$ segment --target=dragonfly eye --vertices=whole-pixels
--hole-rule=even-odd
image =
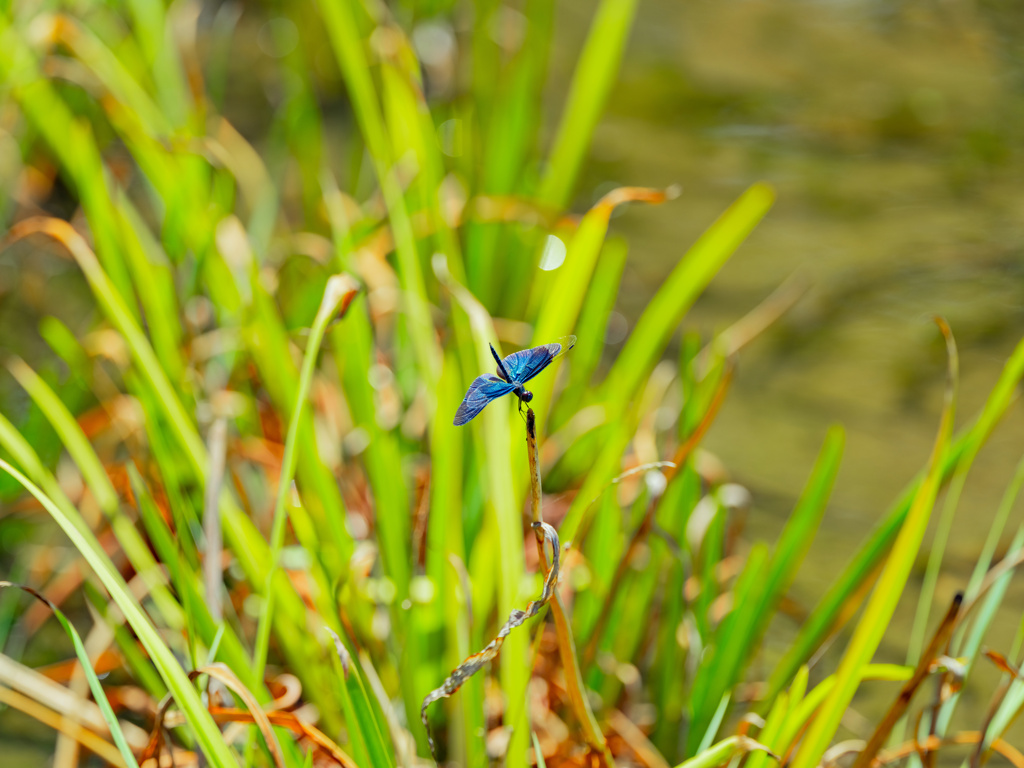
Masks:
[[[521,397],[522,401],[528,403],[533,399],[533,393],[529,391],[525,391]]]

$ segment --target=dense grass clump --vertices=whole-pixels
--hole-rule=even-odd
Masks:
[[[701,444],[726,396],[740,349],[792,302],[786,289],[707,344],[683,330],[675,359],[664,361],[691,305],[773,205],[772,188],[754,183],[683,253],[612,360],[603,353],[628,246],[607,234],[612,211],[626,203],[665,204],[677,191],[619,187],[579,215],[571,215],[581,168],[628,38],[636,0],[600,1],[559,116],[544,115],[554,4],[313,2],[209,7],[135,0],[48,7],[19,3],[0,12],[0,138],[18,160],[5,168],[5,259],[46,261],[67,285],[4,350],[11,385],[2,391],[3,528],[20,543],[5,569],[39,600],[27,609],[13,587],[0,592],[0,702],[57,730],[60,765],[73,765],[81,749],[112,765],[278,765],[398,766],[437,761],[457,765],[717,765],[742,758],[752,768],[779,761],[810,768],[851,751],[859,767],[908,755],[928,764],[950,742],[1021,759],[1001,738],[1024,704],[1015,648],[989,655],[1006,677],[986,714],[957,715],[958,689],[982,655],[983,638],[1024,549],[1024,528],[992,565],[1024,472],[1014,480],[973,578],[943,620],[928,620],[943,547],[933,547],[906,666],[871,664],[916,559],[941,486],[950,483],[938,530],[947,530],[966,474],[1024,376],[1024,345],[1011,356],[982,413],[953,435],[958,358],[950,329],[939,322],[949,358],[949,388],[931,458],[805,618],[784,653],[764,664],[763,643],[821,522],[844,447],[841,428],[830,430],[791,517],[775,542],[749,541],[741,530],[743,491],[709,470]],[[572,334],[577,346],[529,384],[534,396],[523,423],[506,397],[460,428],[451,421],[469,382],[494,368],[488,344],[511,351]],[[833,744],[857,688],[874,679],[890,681],[894,703],[867,742]],[[82,663],[33,669],[51,656],[67,661],[66,646],[35,642],[52,610]],[[273,83],[270,106],[256,119],[239,106],[262,78]],[[941,685],[920,718],[913,693],[931,676]],[[817,663],[828,642],[844,646],[837,669]]]

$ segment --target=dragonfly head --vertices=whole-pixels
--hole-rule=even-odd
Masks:
[[[523,402],[528,403],[533,399],[533,393],[529,391],[524,389],[521,395],[518,395]]]

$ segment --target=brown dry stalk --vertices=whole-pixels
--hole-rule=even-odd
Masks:
[[[333,758],[345,768],[359,768],[354,760],[332,740],[321,731],[312,725],[302,721],[294,713],[278,711],[266,713],[266,717],[272,725],[285,727],[305,737]],[[216,722],[224,722],[255,723],[255,719],[252,713],[244,709],[221,707],[211,707],[209,711]]]
[[[880,753],[873,763],[875,768],[893,763],[917,752],[922,748],[933,752],[944,746],[961,745],[973,745],[979,743],[985,737],[981,731],[965,731],[948,738],[941,739],[933,735],[922,741],[909,741],[889,750]],[[1016,768],[1024,768],[1024,754],[1002,739],[996,739],[991,743],[990,748],[1004,757]]]
[[[606,740],[595,718],[586,695],[574,640],[560,595],[556,592],[551,602],[551,611],[556,630],[560,658],[565,674],[566,687],[574,713],[581,726],[586,743],[593,749],[605,756],[607,763],[613,764]],[[526,425],[528,454],[531,474],[531,509],[532,523],[535,528],[543,524],[541,510],[541,481],[539,467],[539,452],[537,443],[535,413],[528,407]],[[538,528],[537,542],[539,562],[545,562],[544,541]]]
[[[908,709],[914,694],[926,678],[932,668],[932,662],[941,652],[957,623],[957,618],[963,599],[962,593],[957,593],[928,646],[922,655],[914,672],[910,679],[906,681],[886,715],[879,723],[863,750],[859,753],[851,768],[870,768],[872,762],[887,739],[892,729]]]
[[[30,717],[60,733],[74,739],[84,747],[112,765],[124,768],[125,762],[116,746],[71,718],[64,715],[15,690],[0,685],[0,703],[22,712]],[[83,701],[83,705],[96,706],[91,702]]]
[[[255,697],[225,664],[218,662],[187,673],[190,679],[194,680],[201,675],[205,674],[217,680],[236,693],[249,708],[253,721],[258,727],[278,768],[284,768],[285,764],[281,747],[267,712],[261,707]],[[173,700],[169,694],[159,707],[149,742],[139,759],[141,763],[151,758],[158,757],[163,743],[163,737],[166,715]]]

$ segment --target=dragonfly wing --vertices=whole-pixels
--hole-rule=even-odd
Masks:
[[[503,359],[503,363],[513,381],[524,383],[538,374],[555,359],[566,352],[574,346],[576,340],[576,336],[569,336],[559,341],[523,350],[512,354]]]
[[[454,425],[464,425],[477,415],[489,402],[512,391],[514,386],[491,374],[478,376],[471,384],[456,414],[454,421]]]

